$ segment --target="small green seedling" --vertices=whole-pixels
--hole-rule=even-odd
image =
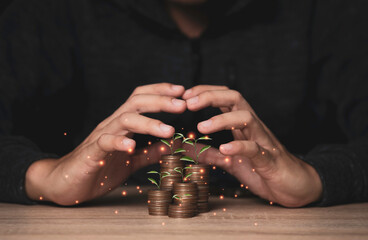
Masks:
[[[175,140],[182,138],[185,139],[185,136],[183,134],[179,133],[175,133],[172,137],[170,142],[164,139],[161,139],[161,143],[162,142],[169,147],[171,151],[171,155],[173,155],[179,153],[186,152],[186,150],[182,148],[179,148],[175,150],[174,151],[173,147]]]
[[[178,200],[182,203],[182,197],[177,194],[176,194],[172,196],[173,199],[177,199]],[[193,196],[190,194],[184,194],[184,196]]]
[[[181,174],[182,178],[183,183],[184,182],[194,173],[190,173],[185,176],[184,175],[184,170],[189,169],[191,169],[191,167],[183,167],[185,168],[179,167],[175,167],[174,170],[175,171]]]
[[[209,149],[212,146],[208,145],[204,146],[201,150],[197,151],[197,142],[203,140],[212,140],[212,139],[206,136],[202,136],[202,137],[196,139],[190,138],[184,138],[182,142],[193,146],[194,148],[195,159],[191,158],[192,157],[186,156],[183,157],[179,160],[191,162],[195,164],[198,164],[198,160],[200,155],[201,154],[205,151]]]
[[[156,171],[150,171],[146,173],[151,174],[158,174],[159,176],[159,181],[158,183],[155,179],[151,178],[148,178],[148,179],[151,183],[156,185],[160,190],[161,184],[162,179],[171,175],[170,172],[164,172],[160,173]]]

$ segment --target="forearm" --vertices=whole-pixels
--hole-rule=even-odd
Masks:
[[[56,155],[41,152],[33,143],[26,139],[21,137],[1,137],[0,140],[0,201],[17,203],[30,204],[34,203],[27,197],[25,190],[25,177],[28,169],[36,160],[52,157],[56,157]]]
[[[326,206],[354,202],[368,201],[368,157],[367,152],[368,146],[362,142],[360,145],[351,145],[347,146],[341,145],[328,145],[317,148],[311,152],[305,157],[305,161],[314,167],[318,173],[321,179],[323,187],[323,192],[321,201],[318,204],[322,206]]]
[[[57,159],[42,159],[31,164],[26,172],[25,179],[25,190],[27,195],[29,199],[34,200],[41,200],[52,201],[49,190],[48,186],[52,185],[48,180],[49,175],[51,174],[57,163]]]

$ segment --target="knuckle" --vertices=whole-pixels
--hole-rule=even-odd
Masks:
[[[118,118],[119,121],[122,126],[126,126],[128,124],[130,115],[132,114],[125,112],[121,114],[120,114]]]
[[[243,100],[243,97],[241,93],[235,90],[231,90],[232,92],[232,96],[234,96],[234,100],[237,102],[241,102],[239,101]]]

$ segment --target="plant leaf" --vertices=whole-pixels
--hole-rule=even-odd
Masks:
[[[182,172],[181,167],[178,167],[174,168],[174,172],[175,171],[179,173],[182,174]]]
[[[192,169],[192,167],[188,166],[188,167],[183,168],[185,169]]]
[[[185,136],[184,135],[180,133],[177,133],[175,134],[181,138],[185,138]]]
[[[174,154],[184,152],[186,152],[186,150],[182,148],[179,148],[175,150],[174,153]]]
[[[157,181],[151,178],[148,178],[149,181],[151,181],[151,183],[155,184],[159,189],[159,186],[157,182],[155,182]]]
[[[183,156],[185,157],[180,158],[180,160],[185,161],[196,163],[192,158],[188,156]]]
[[[172,196],[172,198],[179,200],[180,200],[180,197],[179,196],[175,194],[175,195]]]
[[[190,194],[184,194],[184,196],[193,196]]]
[[[161,179],[162,179],[171,175],[171,173],[169,172],[162,172],[161,175]],[[164,176],[164,174],[165,174],[165,175]]]
[[[162,142],[171,148],[171,146],[169,142],[167,140],[161,139],[161,143]]]
[[[202,140],[212,140],[212,139],[206,136],[203,136],[199,138],[198,137],[197,141]]]
[[[190,173],[186,175],[185,178],[186,179],[190,177],[193,173]]]
[[[192,142],[190,138],[185,138],[182,142],[182,143],[186,143],[192,145],[193,146],[194,145],[193,140]]]
[[[200,150],[200,151],[198,155],[199,155],[210,148],[212,146],[208,145],[204,147]]]
[[[155,171],[151,171],[147,172],[147,174],[161,174],[159,172]]]

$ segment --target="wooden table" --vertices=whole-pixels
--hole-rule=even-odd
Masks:
[[[49,240],[68,239],[166,239],[174,240],[183,239],[283,239],[368,239],[368,203],[354,204],[323,208],[314,207],[310,208],[290,209],[268,204],[256,198],[227,198],[211,197],[210,201],[212,209],[209,213],[201,214],[194,218],[188,219],[174,219],[166,217],[157,217],[148,215],[146,200],[146,188],[141,195],[135,187],[121,188],[102,198],[76,207],[60,207],[49,204],[29,206],[0,203],[0,239],[45,239]],[[126,191],[128,195],[122,196],[121,191]]]

